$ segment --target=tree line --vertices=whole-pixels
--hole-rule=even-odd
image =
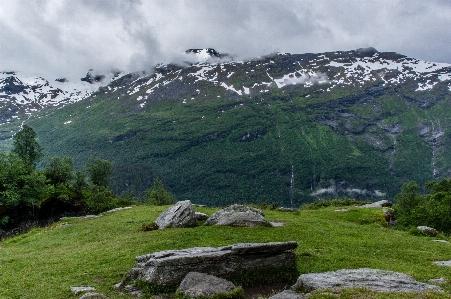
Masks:
[[[62,216],[73,216],[90,213],[99,213],[114,208],[131,204],[136,199],[128,196],[116,196],[111,190],[110,181],[112,173],[112,165],[110,161],[94,157],[90,157],[82,170],[75,171],[72,158],[55,156],[48,158],[43,162],[44,150],[37,141],[35,131],[25,124],[22,129],[13,138],[13,146],[10,153],[0,152],[0,229],[6,229],[14,227],[25,221],[56,219]],[[165,189],[161,180],[155,177],[153,186],[145,191],[145,197],[139,200],[155,204],[166,204],[174,202],[174,196]]]

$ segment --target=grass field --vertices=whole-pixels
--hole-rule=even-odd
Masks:
[[[435,242],[433,238],[414,236],[403,231],[385,228],[380,209],[363,209],[347,207],[348,211],[336,212],[339,207],[330,207],[313,210],[301,210],[297,212],[284,212],[265,210],[266,218],[270,221],[278,221],[286,223],[281,227],[236,228],[216,226],[212,227],[202,226],[191,228],[169,229],[145,232],[139,231],[143,223],[152,222],[167,206],[161,207],[143,205],[124,210],[105,214],[95,219],[70,219],[56,223],[50,227],[34,229],[30,233],[0,242],[0,298],[42,299],[46,298],[80,298],[71,293],[70,286],[91,286],[111,298],[135,298],[130,295],[120,295],[112,288],[135,264],[135,256],[168,249],[180,249],[197,246],[220,246],[244,242],[298,241],[299,245],[295,252],[297,256],[297,266],[300,273],[318,272],[366,267],[401,272],[411,275],[419,281],[425,282],[429,279],[442,277],[451,281],[451,268],[435,266],[432,261],[451,260],[451,244]],[[427,294],[422,296],[409,294],[378,294],[360,290],[342,292],[342,298],[450,298],[451,283],[442,286],[446,294]],[[217,210],[210,208],[195,208],[210,215]],[[312,298],[333,298],[318,294]],[[450,238],[440,236],[446,240]]]

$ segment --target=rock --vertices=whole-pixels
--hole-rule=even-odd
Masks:
[[[128,285],[124,287],[124,291],[128,293],[129,294],[133,295],[137,297],[143,297],[144,295],[144,293],[139,289],[136,286],[132,285]]]
[[[264,217],[264,213],[260,210],[248,207],[243,205],[239,205],[235,204],[221,210],[211,215],[206,221],[206,225],[222,225],[244,227],[250,227],[259,226],[265,224],[269,224],[267,220]]]
[[[236,286],[231,282],[225,279],[203,273],[195,272],[189,272],[183,280],[177,290],[187,296],[195,298],[201,296],[211,296],[220,293],[228,293],[236,289]]]
[[[112,209],[105,212],[105,213],[109,213],[123,210],[128,209],[132,209],[132,206],[129,206],[125,207],[121,207]]]
[[[199,212],[195,212],[195,216],[198,221],[203,221],[208,219],[210,217],[207,214]]]
[[[451,261],[437,261],[433,263],[440,266],[446,266],[451,267]]]
[[[451,242],[444,240],[433,240],[433,242],[444,243],[450,244],[449,243]]]
[[[301,299],[308,298],[304,295],[290,290],[286,290],[282,292],[281,292],[270,297],[267,299]]]
[[[358,207],[360,208],[368,208],[385,207],[391,207],[392,205],[393,204],[386,200],[382,200],[380,201],[374,202],[370,204],[366,204],[361,206]]]
[[[292,290],[300,292],[312,292],[318,290],[338,290],[348,288],[363,288],[374,291],[381,292],[423,292],[427,291],[444,292],[440,287],[415,281],[411,276],[401,273],[374,269],[362,268],[351,270],[339,270],[335,272],[316,273],[304,274],[299,277],[295,285],[292,286]]]
[[[80,286],[78,287],[71,287],[71,291],[76,295],[80,294],[81,293],[92,291],[93,291],[97,290],[93,287],[85,286]]]
[[[426,226],[418,226],[417,229],[424,232],[425,233],[429,236],[434,237],[438,234],[438,231],[436,229]]]
[[[273,242],[271,243],[244,243],[215,248],[211,247],[202,247],[190,248],[182,250],[170,250],[158,252],[137,257],[137,265],[131,269],[127,276],[127,280],[141,280],[157,286],[177,286],[189,272],[199,272],[216,276],[222,278],[239,277],[251,271],[263,273],[292,273],[297,270],[295,265],[296,259],[295,254],[291,251],[297,247],[297,242]]]
[[[448,282],[447,280],[442,277],[441,278],[435,279],[430,279],[429,278],[428,283],[433,284],[447,284]]]
[[[196,220],[195,212],[190,201],[186,200],[187,201],[180,201],[175,204],[168,209],[166,211],[159,215],[155,222],[161,230],[162,229],[172,227],[172,228],[179,227],[189,227],[198,225],[197,218]]]
[[[100,293],[94,293],[90,292],[85,294],[79,299],[107,299],[110,298],[105,295]]]

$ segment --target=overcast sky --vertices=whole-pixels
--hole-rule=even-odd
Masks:
[[[28,75],[42,75],[49,79],[64,77],[80,78],[91,68],[103,72],[116,68],[125,71],[149,70],[157,63],[166,63],[175,60],[188,48],[214,48],[221,53],[229,53],[241,58],[256,57],[275,52],[305,53],[355,49],[372,46],[381,51],[392,51],[423,60],[451,63],[451,1],[441,0],[231,0],[0,0],[0,71],[18,71]]]

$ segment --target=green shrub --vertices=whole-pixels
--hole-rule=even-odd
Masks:
[[[400,225],[405,227],[412,226],[418,226],[422,225],[429,226],[446,233],[451,233],[451,180],[442,179],[437,182],[432,181],[425,184],[425,188],[429,193],[422,195],[419,187],[415,182],[410,182],[404,185],[401,191],[397,196],[397,200],[394,206],[396,216]]]

